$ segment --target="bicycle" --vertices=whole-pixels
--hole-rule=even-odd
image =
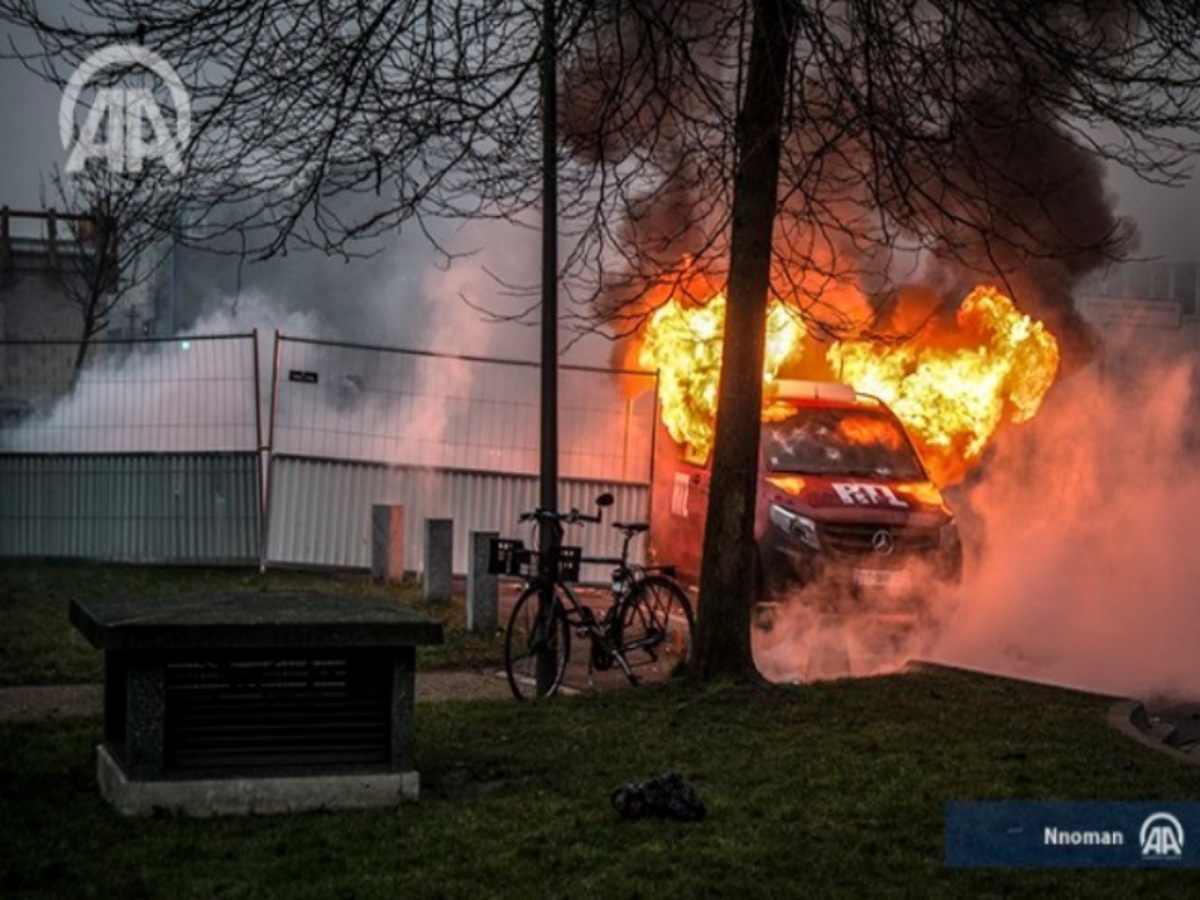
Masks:
[[[645,680],[638,671],[649,668],[653,676],[668,674],[691,658],[694,618],[689,599],[674,578],[674,569],[669,566],[642,566],[628,562],[631,540],[649,529],[648,523],[612,523],[624,536],[620,558],[583,558],[579,547],[563,546],[563,525],[602,522],[601,514],[589,515],[574,509],[565,514],[539,508],[520,515],[520,521],[551,528],[550,557],[545,560],[518,540],[493,539],[489,556],[489,570],[494,574],[525,575],[525,586],[510,615],[505,638],[505,668],[511,690],[519,700],[558,693],[570,658],[572,634],[589,639],[588,684],[594,685],[594,673],[618,666],[632,685]],[[614,565],[609,590],[613,601],[601,615],[581,600],[571,583],[578,581],[581,564]],[[536,677],[538,660],[545,653],[553,658],[552,684],[539,696]],[[541,599],[548,582],[553,586],[554,600],[543,613]],[[596,501],[601,510],[614,502],[611,494],[602,494]]]

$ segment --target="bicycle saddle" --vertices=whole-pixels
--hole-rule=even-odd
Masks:
[[[648,523],[626,523],[614,522],[612,526],[630,535],[636,535],[648,531],[649,527]]]

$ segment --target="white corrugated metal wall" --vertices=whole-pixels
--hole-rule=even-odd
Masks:
[[[110,454],[0,455],[0,557],[76,558],[144,563],[251,564],[258,562],[261,524],[258,454],[213,453],[207,454]]]
[[[518,527],[518,514],[537,506],[538,486],[536,477],[498,473],[424,469],[349,461],[276,456],[272,459],[269,520],[267,527],[267,564],[369,569],[371,562],[371,512],[373,504],[399,504],[405,508],[404,568],[416,572],[423,567],[425,518],[448,518],[454,521],[454,571],[463,575],[467,570],[469,531],[489,531],[530,540]],[[647,485],[571,479],[560,483],[560,508],[594,511],[594,498],[606,490],[614,494],[616,503],[605,512],[605,522],[648,520],[650,491]],[[581,545],[588,556],[613,556],[620,551],[620,534],[605,525],[588,525],[569,530],[566,543]],[[644,539],[634,542],[635,562],[642,559]]]

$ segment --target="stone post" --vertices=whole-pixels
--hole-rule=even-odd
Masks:
[[[449,519],[425,519],[425,540],[424,597],[427,602],[440,603],[449,603],[452,593],[453,547],[453,521]]]
[[[470,532],[470,555],[468,563],[468,572],[466,610],[466,630],[471,631],[494,631],[498,626],[498,577],[488,573],[489,542],[499,535],[495,532]]]
[[[372,548],[371,565],[372,577],[378,581],[400,581],[404,574],[404,509],[403,505],[375,504],[372,508]]]

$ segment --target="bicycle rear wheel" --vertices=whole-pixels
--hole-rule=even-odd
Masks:
[[[665,677],[692,658],[694,618],[690,602],[681,587],[671,579],[660,575],[650,575],[638,583],[622,603],[620,648],[631,668],[652,668],[652,676]]]
[[[559,690],[569,657],[570,633],[564,609],[556,594],[552,607],[545,616],[539,616],[540,587],[534,585],[524,591],[514,607],[507,627],[505,643],[505,670],[511,690],[517,699],[535,699],[539,697],[537,675],[538,659],[545,651],[553,666],[553,681],[545,696],[551,696]]]

